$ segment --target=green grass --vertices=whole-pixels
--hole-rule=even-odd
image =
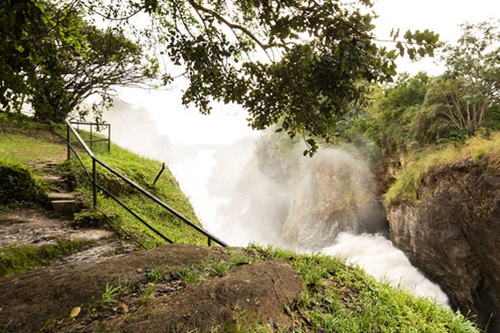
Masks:
[[[152,185],[162,166],[160,162],[140,156],[113,144],[109,153],[104,149],[99,149],[100,153],[96,154],[98,158],[118,172],[134,182],[197,225],[201,226],[189,201],[181,191],[179,185],[167,167],[154,185]],[[175,243],[182,243],[202,245],[207,245],[207,238],[197,231],[129,185],[123,180],[117,177],[100,165],[97,165],[97,175],[98,183],[111,193],[157,230]],[[101,193],[98,198],[98,208],[110,216],[114,216],[113,222],[127,233],[132,235],[148,248],[167,243],[147,228],[111,198]],[[87,199],[87,204],[91,205],[92,196],[90,183],[78,161],[74,157],[66,166],[68,174],[76,178],[81,192]],[[91,160],[85,155],[81,155],[85,165],[91,171]]]
[[[458,312],[454,312],[426,298],[417,297],[407,291],[376,280],[359,267],[348,264],[343,259],[319,254],[298,254],[292,251],[277,249],[271,247],[267,248],[252,245],[243,250],[232,249],[227,256],[218,258],[209,257],[197,265],[193,265],[178,271],[180,278],[185,284],[200,283],[208,279],[223,276],[240,265],[262,260],[278,260],[287,262],[295,268],[303,281],[303,288],[297,300],[283,304],[285,311],[293,318],[293,332],[331,332],[354,333],[365,332],[376,333],[380,332],[409,333],[476,333],[480,332],[476,325]],[[269,332],[270,328],[266,318],[254,319],[248,318],[243,312],[240,318],[232,318],[230,322],[213,327],[209,332],[226,332],[231,327],[229,331],[242,333]],[[275,332],[291,332],[286,328],[280,328]]]
[[[310,255],[298,255],[293,252],[270,248],[264,249],[252,245],[248,250],[258,253],[266,258],[270,257],[286,261],[296,268],[303,281],[303,289],[297,301],[288,305],[296,324],[295,332],[396,332],[400,333],[409,332],[425,332],[434,333],[445,332],[466,333],[479,332],[475,325],[462,315],[449,310],[428,299],[415,297],[408,292],[378,281],[356,266],[346,264],[343,259],[318,254]]]
[[[67,153],[61,137],[53,133],[56,128],[61,133],[61,125],[50,125],[33,122],[30,118],[21,115],[13,114],[0,113],[0,156],[7,157],[12,160],[18,162],[31,165],[37,164],[58,163],[63,162],[66,158]]]
[[[32,165],[37,164],[58,163],[65,160],[67,154],[65,149],[59,144],[50,141],[50,138],[31,137],[26,136],[18,133],[19,134],[5,134],[0,136],[0,156],[8,156],[13,160],[18,162]],[[33,148],[37,146],[37,150]]]
[[[471,138],[463,145],[450,144],[433,147],[429,147],[409,155],[403,168],[400,172],[396,180],[388,190],[384,197],[385,204],[390,205],[405,202],[414,202],[418,201],[418,192],[422,183],[422,179],[431,171],[435,172],[448,168],[469,158],[475,163],[485,166],[485,171],[493,174],[500,172],[500,132],[492,133],[489,139],[478,136]]]
[[[119,281],[118,285],[111,285],[107,283],[104,291],[101,296],[101,301],[104,308],[107,308],[117,303],[117,300],[120,296],[130,292],[131,288],[129,283],[127,279],[124,279]]]
[[[186,267],[177,271],[180,279],[183,283],[187,285],[189,284],[203,281],[211,277],[221,277],[225,275],[234,268],[243,264],[247,264],[254,261],[250,256],[238,249],[229,249],[229,255],[222,257],[208,257],[199,264]]]
[[[38,246],[26,245],[18,247],[12,246],[8,246],[0,251],[0,278],[19,273],[25,272],[30,269],[35,267],[48,265],[57,259],[74,251],[86,245],[88,243],[86,242],[78,240],[69,241],[71,240],[58,239],[57,244],[51,245]]]

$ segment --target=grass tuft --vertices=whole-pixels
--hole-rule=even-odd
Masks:
[[[384,197],[384,202],[386,206],[396,204],[403,202],[414,202],[418,201],[418,192],[422,183],[422,180],[427,174],[452,167],[461,163],[466,160],[470,159],[474,164],[485,166],[485,171],[497,175],[500,171],[500,132],[492,133],[491,138],[485,138],[481,136],[476,136],[471,138],[463,145],[449,144],[436,147],[428,147],[412,154],[408,158],[407,162],[399,174],[396,180],[388,190]]]

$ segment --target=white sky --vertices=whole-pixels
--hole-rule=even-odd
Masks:
[[[380,17],[375,21],[377,27],[375,31],[378,37],[382,39],[389,37],[392,28],[401,28],[402,33],[409,29],[415,30],[418,29],[423,30],[428,29],[440,34],[440,40],[453,43],[460,37],[461,33],[460,24],[468,22],[471,23],[477,23],[492,18],[500,19],[500,0],[476,0],[472,1],[464,0],[375,0],[374,10]],[[436,75],[441,74],[442,68],[434,65],[432,60],[427,60],[417,63],[411,63],[410,61],[402,59],[398,64],[398,71],[407,71],[414,74],[421,70],[425,71],[432,75]]]
[[[143,106],[150,111],[160,133],[167,135],[173,143],[212,144],[226,144],[233,143],[243,137],[256,134],[247,126],[245,113],[237,107],[220,105],[214,108],[214,112],[209,116],[204,116],[194,109],[186,110],[181,104],[179,91],[163,91],[149,92],[126,89],[120,96],[125,102],[139,106]],[[401,28],[402,33],[408,29],[432,30],[440,34],[442,40],[455,42],[462,32],[457,25],[467,22],[476,23],[493,17],[500,18],[500,0],[476,0],[472,1],[458,0],[377,0],[373,9],[380,17],[374,22],[377,26],[375,31],[379,39],[389,39],[391,28]],[[439,75],[443,69],[435,65],[433,60],[429,59],[416,63],[401,59],[398,63],[398,71],[407,71],[414,74],[422,70],[432,75]]]

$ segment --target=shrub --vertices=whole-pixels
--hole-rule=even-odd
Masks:
[[[0,159],[0,204],[6,204],[14,202],[34,202],[42,200],[45,196],[45,190],[41,183],[35,178],[27,167],[21,164],[4,159]]]

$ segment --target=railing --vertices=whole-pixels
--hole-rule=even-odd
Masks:
[[[99,124],[87,122],[82,122],[70,121],[70,125],[76,125],[76,129],[79,133],[80,129],[80,126],[89,126],[89,140],[84,140],[84,142],[90,144],[90,148],[92,148],[94,143],[103,142],[107,142],[107,149],[109,153],[111,145],[111,128],[110,124]],[[107,129],[107,137],[103,138],[99,136],[96,136],[93,130],[96,126],[96,132],[101,132],[99,128],[103,128]],[[68,138],[70,138],[69,133],[68,134]],[[68,154],[68,159],[70,158]],[[69,149],[68,152],[69,154]]]
[[[97,182],[97,166],[99,165],[134,188],[155,203],[175,216],[187,225],[207,237],[209,247],[213,242],[221,246],[226,247],[226,243],[212,235],[163,202],[155,196],[128,178],[118,172],[96,157],[86,143],[81,137],[77,130],[74,129],[71,122],[66,121],[67,129],[67,139],[68,159],[71,158],[72,151],[84,169],[92,185],[93,206],[97,206],[97,191],[100,190],[119,204],[123,208],[159,237],[170,243],[175,243],[168,238],[137,214],[130,208]],[[92,159],[92,169],[90,173],[74,146],[73,143],[77,143],[82,146],[85,152]],[[108,150],[109,148],[109,138],[110,128],[108,124],[108,139],[92,139],[92,135],[90,141],[93,142],[108,140]],[[77,141],[71,142],[71,134],[73,134]],[[78,123],[81,125],[96,125],[89,123]]]

